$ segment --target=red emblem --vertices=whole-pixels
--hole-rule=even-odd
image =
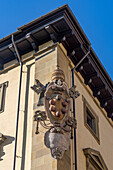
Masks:
[[[63,123],[64,119],[65,121],[68,116],[69,116],[70,102],[69,95],[69,91],[68,87],[66,83],[60,80],[56,80],[52,82],[48,85],[48,86],[45,93],[45,109],[48,117],[52,123],[56,122]]]

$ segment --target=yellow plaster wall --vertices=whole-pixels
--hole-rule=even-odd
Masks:
[[[95,150],[99,151],[103,158],[109,170],[112,170],[113,168],[113,160],[112,162],[113,154],[113,127],[108,120],[108,118],[106,118],[106,113],[100,108],[98,99],[93,97],[92,92],[88,86],[84,85],[84,83],[83,79],[80,74],[75,72],[75,76],[74,76],[76,88],[80,93],[80,96],[76,99],[75,103],[76,107],[76,111],[77,127],[77,162],[78,170],[85,170],[86,168],[86,159],[84,155],[83,150],[85,148],[89,148],[89,147]],[[84,97],[95,112],[99,119],[99,133],[100,145],[97,141],[87,128],[85,127],[84,122],[84,112],[83,97]],[[72,85],[72,75],[71,71],[72,67],[75,67],[73,65],[67,56],[65,49],[63,48],[61,44],[59,45],[58,46],[58,52],[57,50],[58,56],[58,62],[60,66],[63,70],[66,76],[66,81],[70,88]],[[72,153],[73,157],[70,159],[73,159],[72,162],[73,165],[74,159],[73,151]],[[72,145],[72,150],[74,149]],[[70,167],[73,169],[74,169],[74,167]]]
[[[12,63],[8,64],[8,66],[10,69],[6,69],[8,70],[3,72],[5,73],[0,74],[0,84],[6,81],[10,82],[6,90],[5,103],[5,108],[4,112],[0,113],[0,132],[7,138],[4,143],[0,146],[1,151],[0,152],[0,156],[1,156],[3,152],[3,156],[1,158],[0,165],[0,170],[4,170],[9,169],[9,170],[13,169],[14,148],[15,140],[16,125],[17,111],[18,96],[19,88],[20,67],[21,66],[14,67],[12,70],[10,67],[12,67]],[[32,125],[33,105],[33,92],[30,87],[34,82],[34,71],[33,67],[34,67],[33,63],[34,61],[33,60],[26,63],[25,62],[23,66],[22,79],[22,85],[21,98],[19,116],[19,121],[18,138],[17,143],[16,164],[16,170],[26,170],[24,169],[30,170],[31,164],[31,155],[32,129]],[[25,158],[24,168],[22,164],[22,163],[24,158]],[[23,148],[25,145],[26,150],[22,153]],[[28,70],[27,68],[31,65],[28,75]],[[29,91],[29,92],[26,98],[26,92]],[[25,105],[29,105],[26,109]],[[27,83],[29,84],[27,86],[26,82]],[[26,127],[25,123],[26,124],[28,125]]]
[[[103,114],[99,106],[96,104],[95,99],[88,91],[87,89],[88,89],[86,85],[83,85],[77,75],[76,73],[75,76],[75,84],[77,85],[77,89],[80,93],[80,97],[76,99],[76,110],[77,128],[77,152],[78,166],[78,170],[85,170],[86,165],[86,161],[85,157],[83,153],[83,149],[86,148],[91,148],[95,150],[99,151],[103,158],[109,170],[112,170],[113,168],[113,160],[112,162],[113,154],[113,128],[107,120],[105,116]],[[98,144],[98,143],[87,128],[84,125],[84,112],[82,96],[84,96],[87,101],[95,112],[99,119],[99,130],[100,144]]]
[[[6,81],[10,82],[8,83],[8,87],[6,89],[5,104],[5,108],[4,112],[0,113],[0,132],[7,137],[6,141],[2,144],[1,149],[3,149],[0,153],[1,156],[4,151],[4,155],[0,158],[4,160],[1,160],[0,163],[0,168],[1,170],[5,170],[7,166],[10,169],[12,169],[13,165],[13,161],[14,145],[14,139],[15,133],[16,121],[17,103],[18,94],[17,92],[19,81],[19,67],[18,67],[14,69],[4,73],[5,74],[0,75],[0,84],[5,82]]]

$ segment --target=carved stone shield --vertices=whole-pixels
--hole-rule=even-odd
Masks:
[[[60,80],[56,80],[52,82],[51,82],[48,86],[45,93],[45,98],[44,102],[45,104],[45,108],[47,115],[50,120],[51,123],[63,123],[67,118],[69,114],[70,106],[69,90],[67,84],[64,82]]]

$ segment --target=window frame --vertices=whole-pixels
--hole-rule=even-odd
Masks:
[[[5,99],[6,91],[6,87],[8,87],[8,82],[8,81],[1,84],[0,85],[0,113],[4,112],[5,104]]]
[[[96,140],[98,143],[99,144],[100,144],[99,129],[99,119],[97,115],[90,105],[89,104],[83,96],[84,113],[84,123],[85,127],[89,130],[92,135]],[[92,116],[95,122],[94,123],[94,131],[89,124],[87,122],[87,109],[89,111],[91,118]]]
[[[87,148],[83,149],[84,154],[86,158],[86,170],[90,170],[91,167],[92,169],[95,168],[95,170],[108,170],[108,169],[103,158],[102,157],[99,151],[97,151],[91,148]],[[97,160],[95,157],[95,156],[98,158]]]

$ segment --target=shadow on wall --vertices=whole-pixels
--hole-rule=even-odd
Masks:
[[[6,138],[4,142],[0,145],[0,160],[0,161],[4,160],[1,158],[2,157],[5,155],[4,148],[3,150],[4,146],[11,144],[14,140],[16,138],[9,136],[5,136]]]

